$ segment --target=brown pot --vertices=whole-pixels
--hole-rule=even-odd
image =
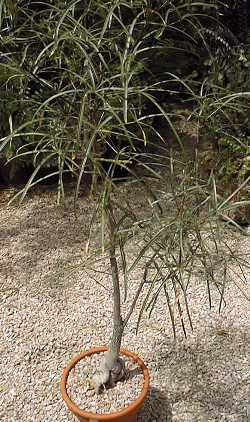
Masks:
[[[119,422],[137,422],[137,414],[145,400],[149,390],[149,375],[148,370],[143,362],[137,355],[130,352],[122,348],[120,350],[121,354],[133,359],[133,361],[139,365],[143,373],[144,379],[144,383],[143,388],[138,398],[129,405],[128,407],[121,411],[108,414],[96,414],[82,410],[71,400],[67,393],[67,381],[69,374],[70,370],[74,368],[77,363],[82,359],[93,354],[98,353],[104,352],[108,349],[105,347],[100,347],[96,348],[93,348],[86,352],[81,353],[72,359],[68,364],[64,370],[60,383],[60,390],[62,397],[66,404],[73,414],[77,417],[80,422],[97,422],[101,421],[112,422],[116,421]]]

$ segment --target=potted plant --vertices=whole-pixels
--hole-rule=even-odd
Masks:
[[[123,238],[119,230],[123,221],[133,221],[134,216],[125,211],[123,216],[116,217],[116,205],[113,196],[114,181],[117,177],[117,169],[123,169],[135,179],[139,178],[131,165],[137,162],[139,158],[141,147],[146,141],[148,128],[152,117],[146,115],[143,109],[145,101],[154,101],[149,88],[141,88],[139,82],[139,76],[144,67],[139,57],[139,51],[143,46],[146,32],[139,33],[138,29],[141,25],[144,14],[143,9],[134,14],[131,7],[127,3],[127,12],[119,10],[120,5],[116,2],[113,7],[98,4],[97,10],[104,15],[100,32],[100,37],[97,44],[98,50],[89,50],[86,60],[88,68],[86,80],[90,81],[83,96],[80,114],[78,118],[78,137],[83,138],[83,158],[80,168],[76,189],[75,200],[78,196],[80,186],[87,171],[92,174],[92,189],[96,190],[97,181],[102,188],[99,194],[98,209],[102,216],[102,232],[108,235],[103,235],[103,246],[106,240],[105,250],[108,250],[110,267],[112,279],[113,317],[113,334],[108,347],[101,347],[82,352],[68,363],[63,373],[60,384],[60,391],[67,406],[81,422],[102,421],[136,422],[138,412],[146,399],[149,389],[149,373],[144,363],[136,354],[121,348],[122,336],[140,295],[144,282],[140,283],[126,314],[122,316],[121,309],[121,278],[118,267],[117,250],[123,254]],[[128,373],[124,357],[132,362],[143,377],[138,393],[129,404],[116,410],[105,413],[78,406],[69,392],[69,379],[74,368],[82,361],[92,357],[97,354],[103,354],[99,364],[90,382],[95,395],[102,394],[103,390],[110,387],[114,388],[120,380],[125,383]],[[119,12],[123,14],[130,23],[128,32],[124,30],[123,22],[121,29],[117,24]],[[92,69],[97,69],[96,59],[104,74],[100,80],[92,74]],[[125,44],[116,42],[117,32],[120,28],[126,40]],[[168,115],[164,113],[160,105],[156,103],[160,113],[164,115],[171,125]],[[109,23],[109,36],[107,40],[103,37]],[[110,49],[109,57],[105,57],[107,49]],[[96,28],[93,24],[93,32],[96,38]],[[108,67],[107,59],[114,63]],[[126,278],[125,270],[122,277]],[[93,88],[93,79],[96,84]]]
[[[64,370],[60,385],[61,394],[68,407],[78,418],[82,422],[95,420],[102,421],[119,421],[124,422],[137,420],[137,414],[147,396],[149,389],[149,373],[143,361],[135,354],[121,348],[122,335],[135,306],[143,285],[141,282],[126,315],[122,318],[121,309],[121,282],[119,274],[116,252],[117,244],[117,230],[118,226],[114,216],[114,211],[110,199],[108,203],[105,207],[105,213],[107,218],[109,237],[109,259],[112,277],[113,290],[113,331],[112,338],[108,347],[103,347],[95,348],[80,354],[72,359]],[[143,384],[139,396],[126,407],[110,414],[96,414],[84,409],[80,409],[74,402],[67,392],[67,381],[70,372],[80,360],[97,353],[102,353],[105,352],[97,369],[91,381],[96,394],[101,394],[102,388],[109,387],[114,387],[117,381],[125,381],[127,374],[127,370],[123,358],[124,357],[131,359],[143,375]],[[126,392],[126,384],[124,387]]]

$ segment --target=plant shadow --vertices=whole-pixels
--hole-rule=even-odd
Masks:
[[[150,387],[149,393],[147,398],[145,402],[138,415],[138,422],[172,422],[172,417],[171,406],[167,397],[165,393],[159,389],[154,387]]]
[[[140,368],[137,367],[132,369],[127,370],[127,378],[130,379],[131,379],[141,374],[142,373]]]
[[[180,342],[177,347],[169,347],[170,341],[166,347],[162,346],[162,350],[158,355],[157,369],[164,374],[167,383],[173,415],[185,415],[185,421],[189,418],[207,420],[212,416],[216,419],[225,417],[229,419],[241,422],[248,420],[250,408],[249,397],[249,358],[250,336],[248,330],[228,326],[224,331],[211,327],[204,338],[193,342]]]

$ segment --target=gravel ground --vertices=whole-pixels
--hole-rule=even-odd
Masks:
[[[91,216],[91,200],[82,197],[80,203],[84,218],[76,221],[72,212],[55,206],[56,193],[33,194],[21,207],[7,206],[7,201],[12,192],[0,192],[0,293],[1,297],[0,344],[0,421],[5,422],[74,422],[73,418],[66,409],[59,395],[59,380],[66,362],[74,355],[93,346],[107,344],[111,334],[111,312],[110,277],[107,264],[102,262],[96,264],[96,272],[91,268],[84,272],[81,264],[86,244],[86,232]],[[138,335],[135,334],[137,311],[123,337],[123,347],[139,354],[148,366],[151,377],[151,391],[139,418],[139,422],[250,421],[250,305],[237,286],[240,282],[235,274],[237,284],[233,284],[226,294],[226,304],[220,316],[217,311],[217,299],[214,295],[214,307],[209,311],[204,283],[197,279],[190,289],[190,297],[193,321],[195,330],[184,340],[181,327],[177,326],[177,341],[174,342],[165,300],[161,299],[150,319],[143,318]],[[242,237],[237,248],[250,252],[250,237]],[[138,268],[131,282],[131,290],[137,284],[142,270]],[[246,273],[247,284],[244,291],[249,295],[250,272]]]

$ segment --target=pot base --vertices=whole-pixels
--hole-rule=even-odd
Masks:
[[[137,422],[137,414],[135,415],[127,416],[121,419],[119,419],[119,422]],[[77,416],[78,421],[81,422],[98,422],[101,420],[99,419],[88,419]],[[106,422],[113,422],[117,420],[118,422],[118,419],[106,419]]]

